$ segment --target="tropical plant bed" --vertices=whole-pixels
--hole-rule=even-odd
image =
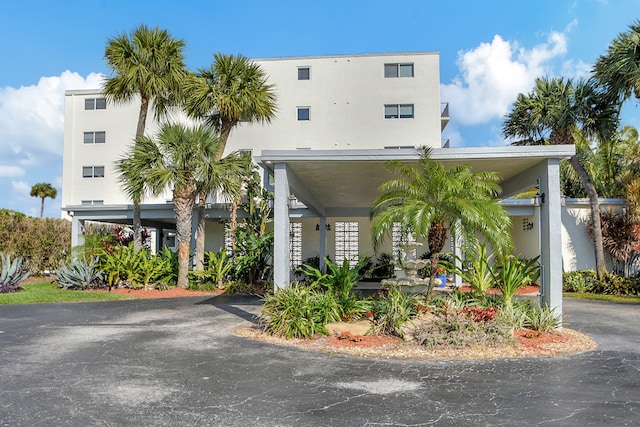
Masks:
[[[515,294],[518,295],[535,295],[539,294],[539,290],[540,290],[539,286],[535,285],[526,285],[517,290]],[[496,288],[489,288],[485,293],[495,295],[500,295],[501,291]],[[472,288],[467,285],[462,285],[459,289],[464,292],[471,292]]]
[[[565,356],[593,350],[598,346],[591,338],[573,330],[565,328],[561,332],[549,333],[527,330],[514,330],[515,343],[498,346],[476,346],[461,348],[427,348],[416,343],[406,342],[397,337],[385,335],[352,335],[344,332],[337,335],[319,337],[315,339],[286,339],[264,333],[261,328],[254,326],[244,326],[234,330],[237,335],[256,340],[273,344],[298,348],[303,350],[324,352],[359,357],[393,359],[412,359],[425,360],[448,359],[488,359],[538,357]]]

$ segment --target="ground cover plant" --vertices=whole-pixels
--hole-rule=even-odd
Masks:
[[[135,297],[120,294],[105,292],[79,292],[71,291],[60,288],[55,284],[48,281],[36,282],[22,285],[20,292],[0,294],[0,304],[26,304],[49,303],[80,302],[109,301],[128,299],[135,299]]]

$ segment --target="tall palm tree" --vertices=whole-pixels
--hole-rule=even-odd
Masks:
[[[621,103],[628,99],[633,95],[640,100],[640,20],[636,20],[636,22],[630,25],[628,31],[620,33],[612,42],[608,48],[607,53],[599,57],[593,67],[594,78],[604,87],[608,100]]]
[[[30,192],[30,196],[37,197],[41,199],[41,203],[40,218],[43,218],[44,210],[44,206],[45,198],[50,197],[48,198],[55,199],[57,195],[57,190],[49,183],[38,183],[33,185]]]
[[[203,180],[208,171],[208,166],[218,149],[219,139],[215,131],[205,125],[192,128],[176,124],[164,124],[155,138],[144,136],[136,140],[132,150],[117,162],[117,168],[120,173],[120,179],[127,189],[144,189],[154,195],[159,195],[169,188],[173,194],[178,246],[179,269],[178,274],[178,286],[184,288],[188,287],[188,275],[190,246],[192,235],[192,216],[197,194],[197,182]]]
[[[245,152],[234,152],[217,162],[213,161],[209,162],[205,165],[206,170],[202,179],[197,182],[197,189],[199,195],[217,192],[224,198],[230,200],[234,206],[242,195],[242,187],[244,178],[251,170],[251,158],[249,154]],[[196,238],[196,270],[202,270],[204,266],[204,238]],[[198,221],[196,235],[198,237],[205,234],[205,203],[198,203]]]
[[[431,148],[423,147],[417,169],[399,161],[389,162],[389,170],[401,176],[384,183],[379,187],[379,195],[375,201],[371,212],[373,241],[377,247],[385,237],[391,234],[394,223],[399,222],[419,241],[427,240],[429,246],[431,265],[430,291],[433,285],[439,261],[439,256],[446,240],[447,226],[470,247],[477,243],[476,233],[483,235],[492,245],[498,256],[504,256],[513,247],[510,232],[511,223],[508,214],[496,198],[500,190],[498,174],[487,172],[473,172],[468,165],[460,165],[447,169],[440,163],[431,158]]]
[[[197,74],[191,74],[185,85],[185,110],[191,117],[202,119],[220,132],[220,145],[213,161],[221,161],[231,131],[242,119],[251,122],[270,122],[276,115],[276,100],[273,87],[267,83],[267,77],[261,67],[241,55],[233,55],[217,53],[214,57],[214,62],[207,68],[200,69]],[[203,215],[206,198],[212,191],[204,185],[199,192],[198,201],[199,205],[198,212],[199,216]],[[204,229],[197,236],[197,246],[204,246]],[[199,257],[196,262],[201,262]]]
[[[575,135],[577,131],[588,137],[594,136],[601,140],[610,139],[614,135],[618,122],[618,110],[613,104],[609,103],[595,85],[589,82],[581,81],[574,83],[571,79],[557,78],[538,78],[532,91],[527,95],[519,94],[511,112],[507,115],[502,129],[505,137],[512,139],[514,145],[575,144]],[[597,190],[579,155],[574,155],[569,162],[584,186],[590,201],[594,235],[594,246],[598,276],[602,278],[606,271],[600,219],[600,210]]]
[[[139,25],[129,34],[124,33],[108,40],[105,53],[108,68],[114,75],[106,80],[103,91],[109,101],[118,104],[126,103],[139,97],[140,101],[140,108],[135,136],[136,140],[144,135],[149,108],[153,106],[156,118],[163,116],[171,105],[176,104],[186,75],[183,52],[185,44],[183,40],[174,38],[167,30]],[[135,192],[130,193],[134,206],[133,218],[134,246],[137,250],[142,246],[140,208],[142,193]]]

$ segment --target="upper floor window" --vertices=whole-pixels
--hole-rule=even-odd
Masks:
[[[82,206],[102,206],[104,205],[104,201],[102,200],[82,200],[81,203]]]
[[[298,67],[298,80],[310,80],[310,67]]]
[[[106,109],[106,98],[86,98],[85,101],[84,108],[85,110],[89,110]]]
[[[310,119],[310,107],[297,107],[297,120],[300,121],[309,121]]]
[[[387,78],[410,77],[414,76],[414,63],[389,63],[384,65],[384,77]]]
[[[84,132],[84,136],[83,138],[84,144],[103,143],[105,143],[106,139],[106,132],[102,131],[99,131],[95,132]]]
[[[385,104],[384,109],[385,119],[408,118],[414,118],[414,104]]]
[[[82,169],[83,178],[103,178],[104,176],[104,166],[83,166]]]

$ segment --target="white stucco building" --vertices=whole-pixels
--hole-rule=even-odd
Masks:
[[[225,152],[250,149],[255,160],[272,179],[274,194],[274,279],[277,287],[285,286],[291,281],[291,266],[308,257],[328,255],[335,259],[360,253],[373,255],[369,226],[369,213],[378,185],[389,178],[383,165],[391,159],[417,162],[416,146],[434,147],[433,157],[449,165],[468,162],[475,170],[494,170],[502,177],[503,196],[508,197],[524,189],[539,186],[542,197],[535,200],[510,200],[504,202],[513,219],[515,244],[525,256],[532,257],[541,253],[543,302],[561,310],[562,235],[559,181],[559,161],[574,154],[573,146],[534,147],[442,148],[441,132],[449,121],[447,105],[440,100],[439,55],[435,53],[401,53],[391,54],[257,59],[275,88],[278,108],[276,120],[266,125],[241,123],[232,133]],[[131,223],[132,207],[121,191],[113,165],[134,138],[139,106],[137,102],[122,106],[106,105],[99,89],[91,91],[67,91],[65,102],[65,134],[62,209],[73,218],[73,244],[82,243],[82,225],[85,220]],[[158,244],[167,236],[161,230],[171,230],[175,224],[170,196],[168,192],[164,197],[144,200],[142,210],[143,225],[157,229]],[[215,250],[223,245],[223,223],[229,212],[212,199],[207,214],[207,249]],[[149,118],[147,133],[153,133],[159,124]],[[383,251],[390,252],[394,242],[389,241]]]

